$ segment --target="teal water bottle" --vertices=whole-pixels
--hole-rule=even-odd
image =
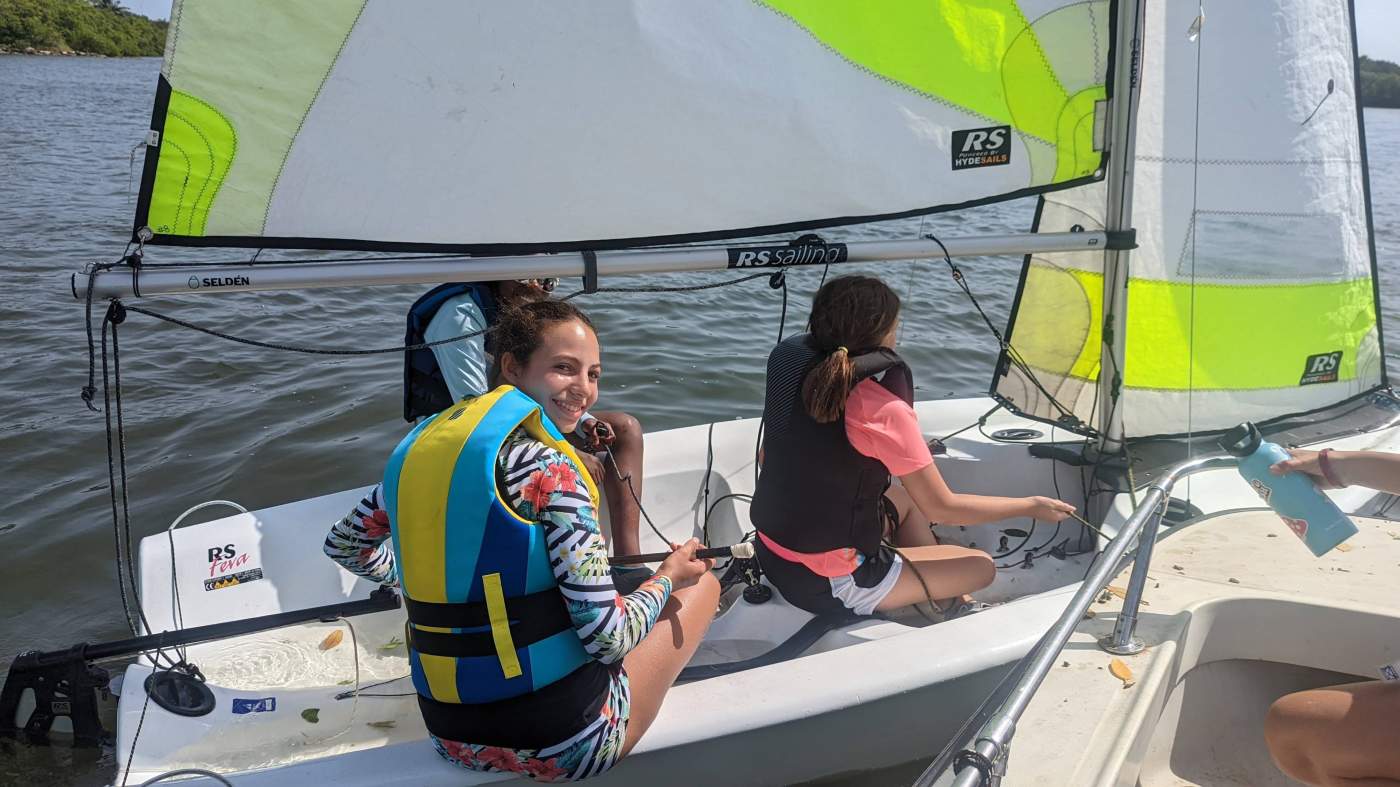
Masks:
[[[1224,434],[1218,443],[1223,449],[1240,460],[1238,468],[1241,475],[1259,495],[1303,541],[1315,556],[1322,556],[1357,532],[1357,527],[1302,471],[1275,476],[1269,469],[1272,465],[1292,458],[1282,446],[1264,440],[1254,423],[1245,422]]]

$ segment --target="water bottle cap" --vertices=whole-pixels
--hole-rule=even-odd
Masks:
[[[1262,436],[1256,426],[1251,422],[1245,422],[1226,432],[1220,439],[1218,443],[1223,450],[1236,457],[1248,457],[1256,452],[1262,441]]]

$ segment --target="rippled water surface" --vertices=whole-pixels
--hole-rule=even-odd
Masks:
[[[132,148],[144,138],[159,61],[0,56],[0,373],[0,548],[7,565],[0,577],[0,660],[27,648],[50,649],[124,634],[115,578],[102,416],[86,411],[78,395],[87,375],[83,314],[69,292],[69,274],[85,262],[115,259],[123,249],[134,210]],[[158,531],[189,505],[218,496],[261,507],[371,483],[401,433],[401,361],[396,355],[347,360],[268,351],[231,344],[134,315],[121,332],[133,522],[139,536]],[[584,303],[604,337],[604,406],[630,410],[651,430],[757,414],[761,403],[763,362],[779,325],[782,296],[761,282],[692,294],[595,296]],[[237,334],[273,341],[335,347],[389,346],[402,341],[403,311],[423,288],[411,287],[153,299],[149,306]],[[916,368],[921,398],[984,392],[990,380],[996,345],[940,265],[887,266],[882,273],[908,303],[902,351]],[[1400,308],[1400,110],[1370,110],[1366,115],[1375,221],[1387,329]],[[830,238],[914,237],[921,228],[948,235],[1026,231],[1034,203],[1023,201],[963,213],[831,232]],[[1019,272],[1020,258],[985,258],[962,263],[993,323],[1004,325]],[[18,753],[20,771],[0,747],[0,780],[65,781],[48,770],[71,762],[87,782],[100,782],[100,753]],[[820,270],[792,273],[787,329],[800,327]],[[619,285],[701,283],[727,274],[680,274],[611,281]],[[154,249],[147,260],[238,259],[238,253]]]

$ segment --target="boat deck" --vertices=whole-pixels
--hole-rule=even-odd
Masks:
[[[1360,532],[1330,554],[1315,559],[1270,511],[1248,511],[1203,518],[1166,535],[1157,545],[1136,632],[1149,647],[1138,655],[1121,657],[1133,674],[1131,686],[1109,671],[1113,657],[1099,648],[1096,640],[1111,633],[1122,599],[1111,590],[1092,607],[1093,616],[1082,621],[1021,720],[1011,744],[1006,785],[1296,785],[1272,765],[1262,735],[1263,718],[1273,700],[1293,690],[1377,677],[1377,667],[1400,657],[1400,521],[1355,517]],[[1126,569],[1109,587],[1127,589]]]

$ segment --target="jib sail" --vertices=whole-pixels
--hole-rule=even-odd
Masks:
[[[890,0],[878,3],[836,3],[813,0],[611,0],[591,3],[350,0],[184,0],[174,5],[134,226],[151,228],[156,244],[506,252],[615,248],[819,227],[925,213],[1091,182],[1101,177],[1113,6],[1108,0]]]
[[[1097,382],[1102,374],[1117,380],[1125,435],[1132,437],[1226,428],[1246,419],[1263,420],[1318,409],[1373,390],[1384,383],[1363,138],[1358,114],[1352,17],[1346,0],[1284,0],[1207,4],[1203,23],[1197,24],[1197,2],[1148,2],[1134,173],[1133,221],[1139,247],[1131,253],[1122,369],[1101,360],[1104,288],[1103,253],[1035,254],[1026,260],[1010,338],[1032,375],[1003,360],[993,385],[995,394],[1023,412],[1048,420],[1093,426],[1104,406]],[[1036,220],[1038,232],[1101,228],[1105,212],[1103,183],[1042,196]]]

